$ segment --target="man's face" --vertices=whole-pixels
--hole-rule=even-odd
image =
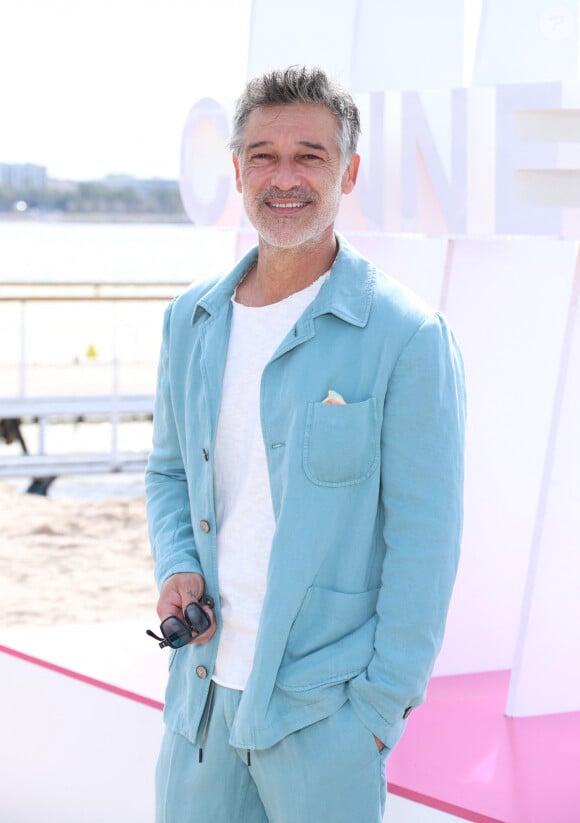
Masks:
[[[344,169],[337,142],[338,124],[332,112],[322,105],[297,103],[254,110],[247,119],[244,134],[244,141],[238,158],[234,156],[237,189],[242,193],[244,205],[250,221],[258,232],[262,241],[276,248],[284,249],[314,245],[327,235],[332,233],[342,194],[351,192],[355,184],[359,161],[356,154]]]

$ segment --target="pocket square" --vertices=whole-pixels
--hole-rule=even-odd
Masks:
[[[339,393],[332,390],[329,390],[326,398],[322,401],[324,405],[325,404],[346,405],[346,403],[344,399]]]

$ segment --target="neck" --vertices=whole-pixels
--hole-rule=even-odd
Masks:
[[[330,269],[335,258],[338,246],[332,229],[327,235],[311,246],[282,249],[271,246],[260,238],[258,259],[256,264],[239,285],[235,297],[236,301],[246,306],[257,307],[268,305],[284,299],[292,294],[309,286]]]

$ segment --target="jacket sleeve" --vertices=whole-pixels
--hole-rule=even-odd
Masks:
[[[423,702],[428,680],[442,642],[447,612],[458,565],[463,515],[463,468],[465,413],[464,375],[461,354],[443,317],[435,313],[423,321],[400,355],[390,379],[384,409],[381,438],[381,498],[385,555],[377,607],[377,623],[373,656],[367,670],[350,682],[350,699],[361,720],[387,747],[392,748],[402,733],[409,710]]]
[[[193,532],[187,481],[174,413],[171,388],[169,355],[173,301],[165,311],[161,350],[158,369],[153,426],[153,442],[145,477],[148,525],[152,552],[155,563],[155,577],[159,588],[169,576],[179,572],[191,572],[202,573]]]

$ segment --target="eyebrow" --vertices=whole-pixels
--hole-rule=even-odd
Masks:
[[[328,157],[329,153],[325,146],[319,143],[304,140],[302,141],[298,141],[298,144],[305,147],[316,151],[320,151],[325,153]],[[250,143],[246,146],[246,150],[252,150],[263,147],[271,145],[271,141],[262,140],[264,141],[257,141]]]

